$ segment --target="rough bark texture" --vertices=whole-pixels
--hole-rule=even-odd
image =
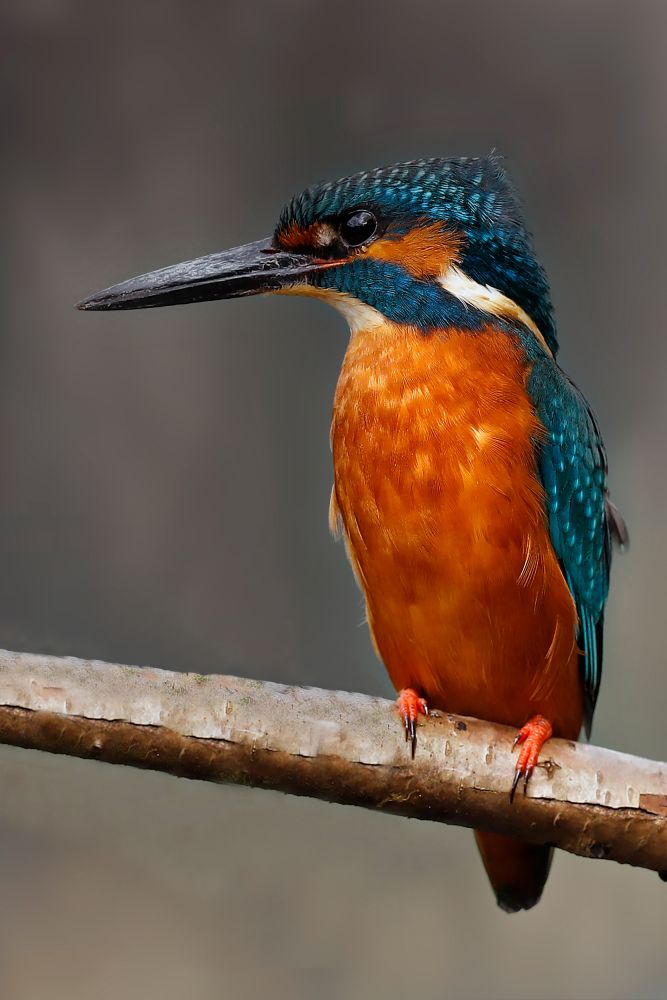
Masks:
[[[420,724],[417,754],[413,761],[391,702],[358,694],[286,686],[231,677],[180,673],[79,660],[0,651],[0,743],[163,771],[183,777],[256,786],[415,817],[505,833],[556,846],[584,857],[605,858],[662,872],[667,872],[667,765],[560,739],[548,743],[527,795],[510,804],[508,793],[513,772],[512,729],[438,712]]]

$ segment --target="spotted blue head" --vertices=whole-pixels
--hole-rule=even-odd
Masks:
[[[485,324],[490,315],[526,325],[554,355],[558,347],[546,276],[535,255],[515,193],[497,156],[486,157],[417,160],[352,175],[337,181],[319,184],[294,197],[284,208],[272,238],[134,278],[90,297],[79,305],[85,309],[136,308],[268,292],[320,295],[345,312],[352,327],[382,319],[413,326],[427,332],[446,326],[473,327]]]

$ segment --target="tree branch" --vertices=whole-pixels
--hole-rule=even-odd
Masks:
[[[526,797],[519,796],[511,806],[508,793],[513,771],[512,729],[437,712],[421,723],[415,761],[403,741],[398,717],[390,701],[356,694],[287,686],[231,677],[180,673],[79,660],[0,651],[0,743],[162,771],[183,777],[256,786],[415,817],[498,832],[556,846],[584,857],[606,858],[667,873],[667,765],[565,740],[550,740]]]

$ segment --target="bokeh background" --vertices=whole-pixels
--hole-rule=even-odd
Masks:
[[[362,623],[362,605],[341,547],[331,544],[326,521],[331,476],[328,431],[332,394],[348,334],[340,317],[312,301],[258,299],[125,314],[79,315],[71,304],[92,291],[135,273],[267,235],[285,198],[313,181],[413,156],[505,152],[552,280],[565,366],[591,399],[606,434],[614,495],[632,527],[632,551],[616,561],[608,618],[605,675],[596,721],[595,741],[641,755],[665,758],[665,636],[667,349],[664,320],[667,6],[656,2],[368,2],[114,0],[4,0],[0,14],[3,204],[0,316],[0,644],[5,647],[391,694]],[[653,998],[667,995],[667,887],[650,873],[558,855],[543,900],[534,912],[508,917],[497,910],[468,832],[238,788],[224,788],[0,747],[0,995],[5,999],[278,997]]]

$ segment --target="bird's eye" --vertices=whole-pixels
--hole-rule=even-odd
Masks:
[[[341,219],[339,230],[342,240],[350,247],[358,247],[372,238],[376,232],[378,225],[376,217],[369,211],[360,209],[351,211]]]

